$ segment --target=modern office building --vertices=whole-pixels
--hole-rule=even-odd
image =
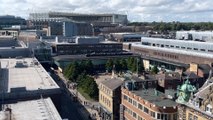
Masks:
[[[96,37],[82,36],[78,36],[74,38],[70,41],[65,43],[57,43],[53,44],[53,52],[54,52],[58,55],[83,55],[87,54],[90,55],[97,54],[101,54],[106,55],[111,53],[112,54],[121,53],[123,52],[122,48],[122,44],[120,43],[110,42],[104,41],[100,41],[100,38]]]
[[[119,106],[121,102],[121,85],[125,82],[120,79],[116,78],[111,78],[113,79],[107,79],[101,83],[99,85],[99,102],[101,106],[100,109],[100,115],[102,119],[103,120],[119,120],[119,116],[120,106]]]
[[[173,101],[167,98],[166,97],[164,94],[154,89],[147,89],[133,90],[129,90],[129,89],[124,87],[123,89],[122,87],[122,101],[120,111],[120,116],[122,119],[123,120],[176,120],[178,119],[177,106],[176,102]]]
[[[74,13],[58,12],[47,12],[45,13],[30,13],[29,16],[29,20],[32,21],[38,21],[42,19],[46,19],[49,18],[53,19],[58,18],[66,18],[71,20],[80,22],[95,23],[105,23],[122,24],[127,24],[128,20],[127,19],[127,15],[117,14],[86,14]]]
[[[35,42],[32,43],[31,41],[31,43],[31,46],[30,45],[27,47],[31,47],[30,50],[31,49],[33,53],[33,56],[37,58],[40,63],[48,63],[52,62],[52,50],[50,46],[51,45],[49,45],[44,42],[38,41],[37,43]],[[36,45],[34,47],[32,44]],[[29,44],[30,44],[30,43],[27,43]]]
[[[62,36],[69,37],[81,35],[93,35],[93,29],[91,25],[85,22],[81,22],[65,21],[59,21],[55,22],[51,21],[53,22],[48,22],[47,29],[48,27],[48,32],[47,36]],[[45,27],[44,25],[43,28]]]
[[[55,106],[50,98],[42,98],[40,99],[24,101],[20,101],[13,103],[9,103],[2,105],[4,106],[2,111],[0,111],[0,119],[3,120],[28,120],[32,119],[43,120],[62,120],[62,119],[59,114]]]

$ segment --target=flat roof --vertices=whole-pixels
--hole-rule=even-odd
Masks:
[[[40,120],[62,120],[51,99],[50,98],[46,98],[44,99],[43,98],[36,100],[25,101],[9,104],[3,106],[6,108],[8,108],[12,110],[12,120],[29,120],[33,119]],[[10,117],[9,111],[7,111],[3,110],[5,111],[0,111],[0,119],[2,120],[6,120],[10,118],[9,115]]]
[[[171,101],[173,100],[167,98],[166,95],[158,91],[157,90],[158,94],[157,96],[156,93],[154,89],[148,89],[146,90],[142,90],[130,91],[133,93],[139,96],[143,99],[150,102],[151,103],[156,105],[160,107],[165,107],[163,106],[168,107],[172,107],[177,105],[178,104],[174,101]]]
[[[0,74],[0,91],[4,90],[5,93],[16,92],[20,90],[21,91],[33,91],[43,89],[54,89],[59,88],[59,87],[46,71],[38,61],[36,58],[25,58],[17,59],[13,58],[15,59],[0,59],[1,67],[2,68],[1,71],[2,74]]]

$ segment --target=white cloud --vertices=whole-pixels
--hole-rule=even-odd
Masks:
[[[0,8],[0,15],[10,14],[27,18],[29,12],[38,11],[36,12],[49,11],[65,11],[69,12],[92,13],[120,13],[124,14],[128,13],[128,18],[129,16],[130,21],[213,21],[213,17],[211,13],[213,11],[213,7],[212,9],[213,4],[212,0],[5,0],[1,1]]]

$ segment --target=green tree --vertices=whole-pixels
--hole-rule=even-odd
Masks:
[[[144,71],[144,67],[143,62],[142,60],[138,58],[138,72],[143,72]]]
[[[122,67],[120,63],[119,59],[116,59],[114,63],[115,63],[115,70],[116,72],[120,72],[122,69]]]
[[[121,69],[122,71],[126,71],[127,69],[127,62],[124,58],[120,60]]]
[[[81,74],[80,76],[79,74],[77,81],[78,79],[78,88],[82,89],[84,93],[85,93],[92,98],[96,100],[98,100],[99,91],[98,86],[94,79],[94,78],[91,77],[85,74]]]
[[[114,64],[112,59],[109,59],[106,63],[105,67],[107,68],[105,69],[109,71],[107,72],[111,72],[113,68],[113,64]]]
[[[151,69],[151,73],[156,74],[159,72],[159,68],[158,70],[157,66],[155,66]]]
[[[71,81],[76,82],[77,76],[78,78],[79,70],[79,65],[76,61],[74,62],[69,65],[68,65],[67,69],[66,67],[64,73],[65,77]]]
[[[87,60],[86,63],[86,72],[91,75],[94,73],[94,66],[91,60]]]
[[[136,72],[137,70],[137,59],[133,57],[129,57],[127,61],[127,66],[128,70],[133,71],[131,72]]]

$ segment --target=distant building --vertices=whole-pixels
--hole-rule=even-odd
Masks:
[[[176,34],[176,39],[183,40],[187,40],[198,41],[209,42],[213,42],[213,32],[211,31],[177,31]]]
[[[195,51],[201,53],[212,53],[213,51],[213,43],[202,42],[192,41],[186,41],[171,39],[152,38],[142,37],[141,40],[141,44],[147,46],[157,47],[162,48],[166,48],[178,50],[193,51]]]
[[[166,70],[170,70],[174,71],[178,68],[179,69],[185,69],[190,66],[188,65],[191,63],[203,64],[207,64],[211,66],[213,65],[212,47],[213,45],[212,43],[201,42],[193,41],[185,41],[170,39],[149,38],[144,38],[142,37],[141,43],[128,43],[122,44],[126,51],[127,50],[139,55],[146,60],[146,65],[144,65],[146,69],[149,69],[154,65]]]
[[[51,47],[44,43],[45,42],[41,42],[35,45],[37,45],[37,46],[33,48],[32,47],[32,51],[35,58],[36,57],[38,60],[39,61],[43,63],[46,62],[53,62],[51,61],[52,59],[51,55],[52,57],[52,51]]]
[[[47,35],[47,31],[45,30],[21,30],[18,37],[18,40],[25,41],[25,42],[30,41],[35,41],[39,39],[41,35],[42,36],[46,36]]]
[[[6,16],[0,16],[0,27],[4,28],[5,27],[12,27],[14,25],[26,25],[26,20],[20,17],[17,17],[9,15],[4,15]]]
[[[164,94],[154,89],[130,90],[127,88],[122,88],[122,101],[120,111],[120,115],[122,120],[158,120],[156,119],[163,120],[177,120],[178,118],[177,108],[177,104],[173,101],[167,98],[166,97]]]
[[[103,120],[119,120],[119,114],[120,108],[119,106],[121,102],[121,86],[123,83],[123,81],[119,79],[113,78],[111,79],[107,79],[101,83],[100,82],[99,89],[99,102],[101,106],[100,111],[100,115],[102,119]]]
[[[0,30],[0,39],[5,38],[17,39],[18,35],[19,35],[19,31],[17,30]]]
[[[82,22],[93,23],[105,23],[122,24],[127,24],[128,20],[127,19],[127,15],[117,14],[86,14],[74,13],[58,12],[47,12],[45,13],[30,13],[29,16],[29,20],[34,21],[40,20],[42,19],[53,18],[51,19],[60,18],[65,18],[70,19],[74,21]]]
[[[1,39],[0,40],[0,58],[14,58],[22,56],[23,57],[29,57],[31,56],[30,51],[27,47],[22,41],[16,40],[9,38],[3,38]]]
[[[24,101],[20,101],[13,103],[5,104],[3,105],[4,107],[2,111],[0,111],[0,119],[3,120],[23,120],[38,119],[42,120],[41,119],[62,120],[62,119],[59,114],[52,101],[50,98],[40,98],[42,99],[32,100]]]
[[[111,33],[110,35],[110,39],[117,42],[140,42],[141,41],[141,37],[143,37],[143,35],[134,33]]]
[[[92,35],[93,33],[92,26],[89,24],[84,22],[80,22],[64,21],[60,21],[55,22],[48,22],[48,32],[47,36],[62,36],[69,37],[83,35]]]
[[[204,83],[206,80],[205,78],[201,77],[200,77],[193,72],[188,72],[188,71],[186,72],[179,73],[177,72],[170,72],[160,73],[155,75],[156,79],[158,80],[159,90],[163,92],[167,90],[174,89],[172,90],[176,90],[177,86],[180,85],[185,81],[188,79],[192,85],[196,86],[197,89],[201,87]]]
[[[123,52],[122,48],[122,44],[120,43],[111,42],[99,41],[101,40],[97,37],[79,36],[77,36],[71,41],[64,43],[57,43],[53,44],[53,52],[54,52],[58,55],[75,55],[86,54],[90,55],[97,54],[108,54],[113,53],[111,54],[121,53]]]

